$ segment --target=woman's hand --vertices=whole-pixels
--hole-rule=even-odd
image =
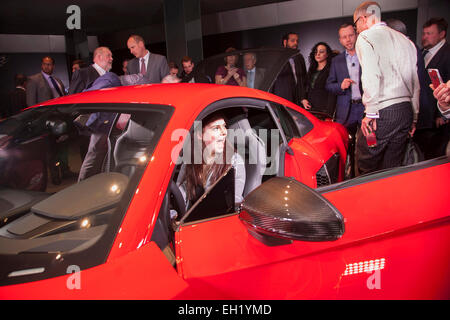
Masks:
[[[228,72],[227,76],[234,77],[236,80],[236,74],[238,78],[239,77],[239,73],[238,75],[237,72],[238,69],[234,67],[227,67],[225,68],[229,71]]]

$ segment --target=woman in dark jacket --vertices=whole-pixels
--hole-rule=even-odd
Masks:
[[[329,73],[332,59],[334,54],[328,44],[324,42],[319,42],[313,47],[309,57],[309,62],[307,96],[307,100],[302,100],[303,108],[313,111],[323,112],[333,118],[334,116],[336,105],[336,99],[335,95],[329,92],[325,88],[326,83]]]

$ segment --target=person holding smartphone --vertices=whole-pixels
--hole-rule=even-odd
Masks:
[[[404,35],[388,27],[381,20],[381,9],[378,3],[372,1],[362,3],[354,12],[353,21],[359,35],[356,42],[356,51],[362,70],[361,78],[363,90],[362,100],[365,108],[365,116],[362,120],[361,127],[357,135],[357,153],[358,173],[363,174],[401,165],[406,151],[408,136],[414,134],[415,124],[418,118],[420,86],[417,71],[417,51],[415,45]],[[376,146],[365,138],[374,133],[376,137]]]

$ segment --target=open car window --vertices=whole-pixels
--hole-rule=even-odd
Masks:
[[[172,114],[173,107],[168,106],[133,104],[80,104],[76,105],[59,105],[29,109],[0,123],[0,261],[9,261],[0,265],[0,285],[40,279],[64,274],[68,265],[77,265],[82,269],[99,264],[105,261],[124,215],[145,169]],[[24,265],[40,267],[42,271],[25,276],[17,275]],[[55,257],[63,259],[65,263],[55,264]]]
[[[236,212],[235,209],[235,181],[234,177],[235,173],[233,166],[228,171],[219,178],[212,186],[205,191],[204,195],[193,204],[180,221],[180,224],[189,223],[218,217]]]

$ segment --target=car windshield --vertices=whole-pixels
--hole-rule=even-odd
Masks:
[[[282,68],[288,62],[289,58],[293,57],[299,54],[297,50],[282,48],[259,48],[257,49],[251,49],[239,50],[210,57],[200,62],[196,68],[196,72],[203,74],[210,78],[213,83],[216,83],[216,75],[221,74],[226,66],[227,62],[227,57],[235,56],[234,66],[240,69],[246,74],[247,80],[247,86],[264,91],[269,91]],[[247,72],[248,69],[254,67],[254,76],[250,79]]]
[[[83,269],[105,261],[132,196],[173,111],[171,106],[135,104],[74,104],[42,107],[29,109],[0,123],[0,262],[0,285],[29,281],[65,274],[65,265],[76,265]],[[63,264],[54,263],[56,258],[65,260]]]

